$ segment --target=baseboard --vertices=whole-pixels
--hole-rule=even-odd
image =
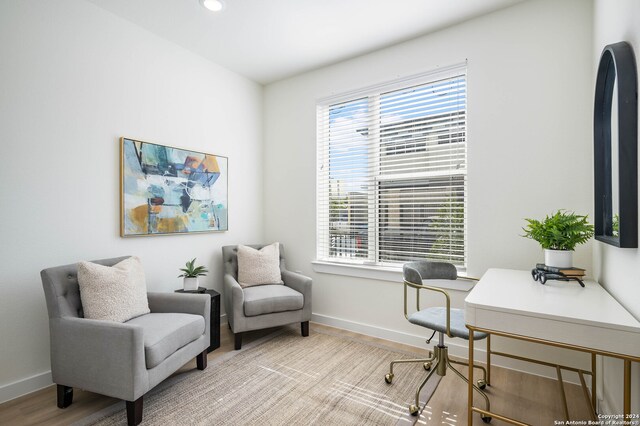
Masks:
[[[424,335],[416,335],[404,332],[379,327],[329,316],[314,313],[312,316],[312,321],[322,324],[347,330],[383,339],[413,346],[420,348],[427,348]],[[536,364],[519,361],[509,358],[494,356],[492,359],[492,365],[539,376],[556,379],[555,369]],[[447,341],[449,352],[452,356],[465,359],[468,359],[468,347],[466,343],[463,339],[455,339]],[[576,384],[580,383],[577,374],[570,372],[563,372],[563,378],[565,382]],[[474,348],[474,358],[479,361],[484,363],[486,359],[486,350],[482,348]],[[435,339],[431,343],[432,346],[436,341]]]
[[[41,373],[15,382],[0,386],[0,404],[27,394],[49,386],[53,384],[50,370],[45,372]]]
[[[612,398],[611,393],[607,391],[606,387],[604,387],[601,396],[598,400],[597,412],[603,414],[611,414],[622,413],[622,409],[616,408],[617,406],[616,401]]]
[[[312,314],[312,321],[322,324],[355,332],[366,335],[413,346],[420,348],[426,348],[425,337],[411,334],[394,330],[377,327],[361,323],[318,314]],[[468,358],[468,347],[460,345],[453,341],[449,343],[449,353],[455,357]],[[481,351],[476,348],[474,355],[477,359],[481,360],[485,359],[485,351]],[[437,342],[437,337],[431,343]]]
[[[597,409],[598,413],[612,415],[620,415],[623,411],[623,406],[622,367],[619,371],[609,370],[610,374],[614,377],[619,377],[619,381],[614,381],[607,386],[604,382],[605,361],[602,357],[598,357],[598,367],[603,373],[598,378],[598,394]],[[638,408],[637,391],[634,385],[640,383],[640,369],[635,370],[635,365],[632,365],[631,376],[631,413],[638,413]],[[623,424],[621,419],[618,424]]]

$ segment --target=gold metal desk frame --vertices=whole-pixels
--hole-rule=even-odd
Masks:
[[[630,414],[631,406],[631,362],[640,362],[640,357],[626,355],[552,341],[483,328],[471,326],[467,324],[470,334],[469,342],[468,405],[467,413],[469,426],[473,424],[473,412],[477,412],[482,416],[489,416],[511,424],[527,426],[527,424],[511,418],[473,406],[473,385],[474,351],[474,331],[483,332],[489,334],[487,338],[487,383],[491,384],[491,355],[501,356],[548,366],[556,368],[557,376],[564,406],[564,413],[567,420],[569,416],[561,371],[562,369],[578,373],[585,398],[589,406],[592,420],[597,420],[596,405],[596,355],[605,356],[624,360],[623,384],[624,396],[624,413],[625,417]],[[491,350],[491,335],[494,335],[577,351],[591,354],[591,371],[587,371],[519,356],[498,352]],[[586,374],[591,375],[591,396],[589,393],[584,376]]]

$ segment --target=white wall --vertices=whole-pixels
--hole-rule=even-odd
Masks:
[[[131,254],[142,257],[149,290],[168,291],[181,287],[177,269],[194,256],[212,270],[202,284],[221,291],[221,245],[260,241],[263,234],[262,209],[262,87],[143,30],[87,2],[76,0],[38,1],[3,0],[0,4],[0,140],[2,151],[0,173],[0,281],[0,402],[50,383],[48,319],[39,273],[42,268],[84,260]],[[229,157],[229,232],[204,234],[122,239],[119,235],[119,141],[121,135],[193,149]]]
[[[640,249],[620,249],[597,241],[594,245],[593,264],[595,277],[622,305],[638,319],[640,319]],[[595,76],[602,50],[606,45],[626,40],[632,45],[637,61],[640,54],[640,3],[636,0],[619,0],[614,2],[602,0],[596,0],[594,4],[594,35],[592,68]],[[605,360],[603,373],[605,398],[603,409],[609,413],[622,413],[623,365],[621,361]],[[640,401],[637,397],[640,393],[640,369],[636,362],[632,366],[632,412],[636,413],[640,412]]]
[[[591,130],[592,98],[592,3],[579,0],[563,1],[543,0],[526,2],[399,45],[268,85],[265,90],[265,231],[268,240],[278,240],[286,244],[290,261],[314,279],[314,319],[393,339],[424,345],[423,330],[407,323],[402,313],[402,288],[400,283],[313,272],[312,263],[315,257],[316,101],[320,98],[427,71],[468,60],[468,172],[469,192],[468,215],[468,274],[479,277],[490,267],[529,269],[543,258],[538,244],[521,237],[525,217],[539,218],[560,208],[592,215],[592,153]],[[591,243],[576,251],[575,264],[591,270]],[[516,352],[538,353],[541,349],[497,342]],[[452,291],[453,305],[461,307],[466,293]],[[454,344],[465,345],[458,338]],[[588,357],[577,357],[585,363]]]

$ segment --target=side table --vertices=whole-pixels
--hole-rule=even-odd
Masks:
[[[217,291],[203,288],[204,287],[199,287],[199,289],[194,291],[186,291],[182,289],[175,290],[176,293],[192,293],[209,294],[211,297],[210,326],[210,345],[207,351],[210,352],[220,347],[220,295]]]

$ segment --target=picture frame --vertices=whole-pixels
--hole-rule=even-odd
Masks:
[[[120,141],[120,237],[187,234],[210,232],[223,232],[228,230],[228,157],[137,140],[132,138],[122,137]]]

